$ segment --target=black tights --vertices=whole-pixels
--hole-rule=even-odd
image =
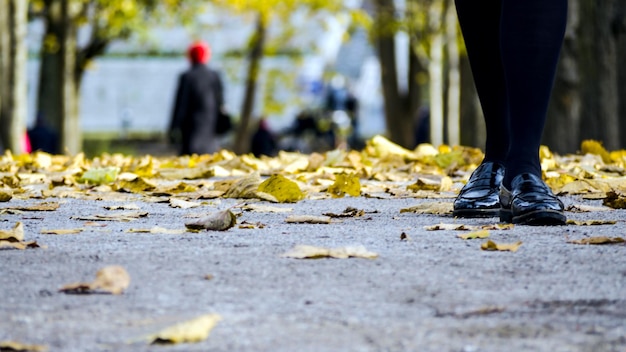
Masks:
[[[558,59],[565,29],[567,14],[567,0],[456,0],[456,6],[486,124],[487,134],[485,149],[485,161],[501,162],[506,168],[504,184],[508,188],[513,177],[525,172],[529,172],[541,176],[539,149]]]

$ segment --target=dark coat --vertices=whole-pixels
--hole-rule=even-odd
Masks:
[[[179,130],[181,141],[180,155],[195,154],[213,153],[217,151],[218,145],[215,133],[215,124],[218,112],[223,104],[223,89],[221,80],[218,73],[203,64],[193,64],[191,68],[181,74],[178,84],[173,112],[169,130],[170,135]]]

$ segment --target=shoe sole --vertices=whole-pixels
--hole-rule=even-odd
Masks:
[[[554,210],[538,210],[513,217],[510,210],[500,209],[500,221],[503,222],[522,225],[545,226],[557,226],[566,224],[566,216],[561,212]]]
[[[453,211],[453,216],[463,218],[482,218],[495,217],[499,216],[500,209],[496,208],[491,209],[461,209]]]

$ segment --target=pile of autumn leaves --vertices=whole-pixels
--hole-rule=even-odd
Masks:
[[[236,155],[226,150],[210,155],[156,158],[151,156],[135,157],[118,154],[104,154],[89,161],[82,153],[75,156],[54,155],[38,152],[16,156],[8,152],[0,157],[0,203],[14,199],[43,199],[51,197],[65,197],[103,199],[111,192],[136,194],[146,196],[178,195],[192,199],[231,198],[257,198],[273,202],[296,202],[305,198],[342,197],[347,194],[353,196],[379,197],[452,198],[483,158],[482,152],[476,148],[422,145],[413,150],[407,150],[380,136],[370,139],[362,151],[333,150],[324,154],[306,154],[282,152],[275,158],[256,158],[250,155]],[[578,195],[588,199],[606,199],[605,205],[621,209],[626,204],[623,199],[626,192],[626,150],[607,152],[598,141],[584,141],[578,155],[556,156],[546,147],[541,148],[541,161],[546,181],[557,195]]]
[[[409,151],[378,135],[370,140],[362,151],[335,150],[322,154],[305,154],[282,152],[274,158],[239,155],[223,150],[215,154],[157,158],[152,156],[134,157],[117,154],[105,154],[90,160],[82,154],[73,156],[53,155],[40,152],[16,156],[8,152],[0,157],[0,201],[39,199],[45,201],[35,205],[0,208],[0,213],[24,210],[53,211],[59,203],[45,202],[46,198],[73,198],[97,200],[152,200],[168,198],[171,206],[183,208],[196,206],[200,200],[219,198],[257,199],[275,203],[294,203],[304,199],[318,199],[349,196],[357,197],[392,198],[400,197],[446,199],[446,202],[432,202],[401,210],[408,213],[451,214],[452,200],[483,158],[482,152],[476,148],[422,145]],[[540,153],[544,179],[557,195],[577,195],[586,199],[601,199],[604,205],[611,208],[626,208],[626,150],[607,152],[598,141],[584,141],[577,155],[556,156],[543,146]],[[61,290],[67,292],[83,292],[97,289],[119,295],[128,285],[130,278],[122,267],[107,267],[98,272],[94,282],[65,285]],[[220,318],[216,315],[204,316],[156,335],[153,342],[177,342],[203,339]],[[329,249],[306,246],[299,246],[284,255],[292,258],[349,257],[376,258],[376,254],[359,247]],[[186,224],[187,231],[210,230],[226,230],[236,225],[236,218],[229,209]],[[24,249],[37,246],[36,242],[24,242],[22,223],[17,223],[11,231],[0,230],[0,248]],[[458,236],[464,239],[488,237],[488,228],[475,229],[456,224],[437,224],[425,230],[477,230]],[[483,250],[516,250],[521,243],[499,245],[489,241],[483,244]],[[317,217],[295,217],[287,221],[317,223],[324,220]],[[568,211],[592,211],[579,206]],[[495,224],[496,230],[512,225]],[[609,239],[607,243],[624,242],[617,239]],[[357,210],[345,210],[348,216]]]

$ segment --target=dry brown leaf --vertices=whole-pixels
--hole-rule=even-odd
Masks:
[[[289,212],[293,211],[293,208],[281,207],[264,205],[260,204],[246,204],[240,207],[243,211],[265,212],[278,213]]]
[[[12,192],[0,189],[0,202],[7,202],[12,199]]]
[[[223,196],[225,198],[257,198],[258,188],[261,182],[258,172],[251,175],[237,180],[231,185]]]
[[[461,224],[451,224],[442,223],[428,226],[424,226],[424,229],[428,231],[445,230],[462,230],[467,231],[475,229],[477,229],[477,227],[470,226]]]
[[[26,211],[53,211],[57,210],[60,206],[60,204],[55,202],[44,202],[39,204],[28,206],[13,206],[4,208],[2,208],[7,210]]]
[[[97,272],[95,281],[92,284],[92,288],[97,290],[97,289],[117,295],[121,294],[130,284],[130,276],[124,268],[120,266],[107,266]]]
[[[617,221],[613,220],[603,220],[599,219],[595,220],[574,220],[571,219],[567,220],[566,224],[571,225],[583,226],[604,225],[613,225],[617,223]]]
[[[43,229],[39,232],[42,234],[57,235],[63,235],[78,234],[84,231],[86,229],[81,228],[78,228],[74,229]]]
[[[328,216],[332,218],[341,218],[356,217],[360,217],[365,215],[366,213],[365,211],[350,207],[347,207],[343,212],[339,214],[333,213],[323,213],[324,216]]]
[[[211,213],[205,217],[193,222],[186,223],[185,225],[188,229],[195,230],[225,231],[233,227],[237,223],[236,216],[229,210],[220,211]]]
[[[47,346],[39,345],[31,345],[18,342],[14,341],[0,341],[0,351],[7,352],[44,352],[48,350]]]
[[[209,335],[212,330],[222,318],[217,314],[207,314],[185,322],[169,327],[148,338],[151,344],[166,344],[189,343],[196,343],[205,340]]]
[[[477,227],[483,230],[509,230],[513,229],[515,225],[511,223],[499,223],[495,224],[481,225]]]
[[[407,186],[407,190],[410,190],[414,192],[421,191],[428,191],[443,192],[450,191],[452,186],[452,182],[451,178],[447,176],[433,175],[425,175],[418,178],[414,184]]]
[[[626,209],[626,195],[613,191],[611,191],[606,193],[606,197],[603,201],[603,205],[615,209]]]
[[[453,209],[453,202],[430,202],[416,205],[408,208],[404,208],[400,210],[400,213],[411,213],[422,214],[443,215],[447,215],[452,213]]]
[[[12,230],[0,230],[0,241],[13,242],[22,242],[24,239],[24,228],[22,223],[17,221]]]
[[[96,273],[96,279],[90,283],[76,283],[63,286],[59,291],[66,293],[93,293],[102,292],[117,295],[121,294],[130,284],[130,276],[124,268],[120,266],[112,265],[114,266],[108,266],[103,268]]]
[[[170,198],[169,203],[171,207],[175,208],[188,209],[197,207],[201,206],[201,203],[193,202],[188,201],[176,198]]]
[[[289,251],[283,254],[282,257],[300,259],[313,259],[328,258],[345,259],[353,257],[357,258],[374,259],[378,257],[378,254],[368,251],[364,246],[351,246],[335,248],[327,248],[304,245],[297,245]]]
[[[579,213],[594,212],[603,211],[607,211],[611,210],[611,208],[603,206],[591,206],[583,204],[570,204],[565,210],[570,212]]]
[[[481,244],[481,250],[492,251],[505,251],[516,252],[522,244],[521,240],[515,243],[502,243],[498,244],[490,240]]]
[[[625,242],[624,238],[618,237],[606,237],[602,236],[600,237],[594,237],[586,238],[578,240],[572,240],[567,242],[570,243],[575,244],[590,245],[595,245],[614,244],[618,244],[623,243]]]
[[[135,220],[139,218],[148,216],[149,212],[123,212],[125,213],[111,214],[98,214],[91,216],[75,216],[70,218],[74,220],[91,221],[121,221],[126,222]]]
[[[161,234],[183,234],[187,231],[183,229],[168,229],[157,226],[155,226],[149,229],[130,229],[126,230],[126,232],[131,233],[140,233]]]
[[[140,207],[136,204],[123,204],[125,205],[109,206],[104,206],[105,209],[113,211],[116,210],[140,210]]]
[[[299,215],[291,215],[285,219],[285,222],[290,223],[298,223],[321,224],[330,224],[331,222],[331,218],[327,216],[321,216]]]

